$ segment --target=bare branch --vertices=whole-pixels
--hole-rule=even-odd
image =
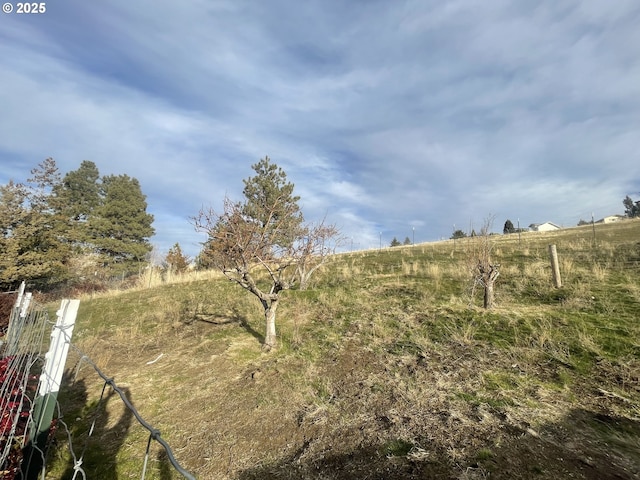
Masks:
[[[471,302],[475,292],[475,286],[479,285],[483,288],[484,294],[483,307],[488,309],[493,307],[494,299],[494,288],[495,282],[500,274],[499,269],[500,265],[493,262],[492,258],[493,242],[491,236],[491,229],[495,216],[490,216],[485,219],[479,235],[468,239],[466,251],[467,261],[473,279],[473,283],[471,293]]]
[[[287,183],[285,173],[266,158],[253,166],[258,175],[245,181],[245,203],[237,203],[225,197],[221,213],[202,208],[197,216],[191,219],[196,230],[206,233],[208,237],[200,256],[202,262],[219,269],[229,278],[259,298],[265,310],[267,329],[265,344],[271,347],[275,345],[275,313],[278,303],[278,293],[292,287],[299,277],[305,285],[313,271],[317,269],[336,248],[329,243],[339,234],[335,225],[325,225],[324,221],[312,226],[305,226],[297,202],[299,198],[292,195],[293,184]],[[264,274],[255,278],[251,274],[253,269],[260,269]]]

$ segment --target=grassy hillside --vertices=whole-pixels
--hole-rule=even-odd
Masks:
[[[590,226],[546,234],[494,236],[493,256],[502,268],[496,286],[496,309],[482,311],[479,288],[474,292],[470,271],[472,239],[338,255],[316,278],[310,291],[286,291],[277,316],[281,348],[262,353],[263,314],[256,298],[217,275],[82,300],[75,335],[75,343],[124,389],[144,418],[160,430],[181,463],[201,479],[426,479],[627,479],[640,478],[640,221],[596,226],[595,240]],[[68,360],[68,385],[63,393],[63,418],[73,432],[75,454],[85,449],[86,432],[97,411],[95,432],[87,444],[83,469],[94,479],[139,478],[148,435],[124,409],[116,394],[97,404],[103,383],[77,353]],[[180,479],[154,445],[146,478]],[[71,478],[72,470],[62,434],[54,468],[48,478]],[[557,244],[564,286],[558,290],[552,286],[547,246]]]

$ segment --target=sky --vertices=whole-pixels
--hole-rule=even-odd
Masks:
[[[336,223],[352,249],[376,248],[407,237],[416,243],[448,238],[454,229],[469,230],[494,217],[493,230],[501,232],[506,219],[522,226],[549,221],[565,226],[624,212],[623,197],[640,198],[640,3],[636,0],[451,1],[313,0],[222,0],[178,2],[159,0],[46,0],[44,13],[16,14],[16,1],[9,0],[14,12],[0,14],[0,184],[26,180],[32,167],[52,156],[63,174],[78,168],[83,160],[94,161],[102,175],[126,174],[139,180],[157,231],[151,242],[163,253],[178,241],[185,253],[195,257],[206,235],[196,232],[189,220],[204,206],[220,211],[224,197],[242,200],[243,179],[253,176],[252,166],[267,154],[293,181],[306,220]]]

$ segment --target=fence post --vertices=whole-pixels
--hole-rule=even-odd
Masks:
[[[4,342],[5,348],[4,354],[8,356],[16,354],[17,345],[28,310],[31,299],[31,294],[29,291],[25,296],[25,282],[23,281],[19,287],[18,294],[11,313]]]
[[[80,301],[64,299],[58,312],[56,324],[52,331],[49,351],[45,356],[45,365],[40,376],[38,392],[34,404],[29,437],[29,443],[25,449],[22,471],[26,473],[24,478],[28,480],[37,478],[44,465],[44,458],[46,454],[46,445],[60,387]]]
[[[554,284],[556,288],[561,288],[562,284],[559,267],[557,252],[556,245],[549,245],[549,250],[551,262]]]
[[[18,295],[16,301],[16,306],[21,304],[24,293],[26,286],[25,281],[22,281],[19,288],[18,293]]]

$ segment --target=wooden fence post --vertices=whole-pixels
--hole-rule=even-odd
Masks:
[[[557,251],[555,243],[554,245],[549,245],[549,251],[553,276],[554,284],[556,288],[560,288],[562,285],[561,277],[559,267]]]

